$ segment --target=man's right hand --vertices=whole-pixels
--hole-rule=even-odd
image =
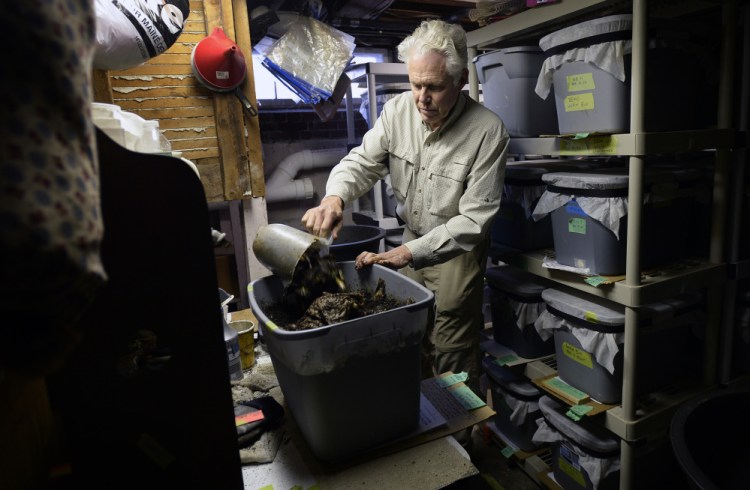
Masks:
[[[311,234],[325,238],[327,238],[332,235],[333,239],[337,239],[339,231],[343,225],[343,214],[344,202],[339,196],[325,196],[318,206],[310,209],[306,211],[301,220],[302,224]]]

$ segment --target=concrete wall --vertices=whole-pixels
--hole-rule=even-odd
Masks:
[[[309,150],[347,148],[348,138],[346,112],[341,109],[331,121],[324,122],[311,110],[265,110],[261,108],[259,116],[266,182],[282,161],[287,157],[303,150]],[[283,223],[292,226],[299,226],[301,217],[307,209],[318,204],[325,193],[325,185],[331,168],[322,168],[298,172],[297,178],[310,178],[313,183],[314,193],[313,198],[281,202],[267,203],[268,223]],[[367,124],[355,106],[354,114],[355,142],[358,143],[367,128]],[[345,221],[351,224],[351,209],[348,207]]]

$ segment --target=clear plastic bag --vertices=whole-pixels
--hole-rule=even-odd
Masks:
[[[275,42],[264,55],[263,65],[305,102],[314,104],[331,97],[337,82],[352,58],[355,45],[353,37],[312,18],[300,17],[289,27],[288,31]]]

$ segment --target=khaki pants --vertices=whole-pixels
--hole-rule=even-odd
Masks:
[[[462,254],[444,263],[426,267],[417,271],[410,266],[403,268],[400,272],[431,290],[435,295],[435,306],[434,317],[429,321],[423,344],[423,377],[428,378],[448,371],[469,373],[467,385],[478,394],[481,371],[480,334],[484,324],[482,311],[484,279],[487,257],[487,241],[473,250]],[[416,234],[405,228],[403,239],[404,243],[416,238]]]

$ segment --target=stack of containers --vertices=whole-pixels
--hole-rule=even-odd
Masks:
[[[538,401],[542,395],[541,391],[524,377],[506,367],[498,365],[489,357],[485,357],[483,361],[483,368],[488,378],[492,396],[492,407],[496,414],[493,418],[496,427],[510,444],[523,451],[531,452],[541,448],[542,444],[532,441],[533,436],[537,429],[537,421],[541,416]]]
[[[625,272],[628,221],[627,217],[629,176],[626,168],[611,168],[584,172],[553,172],[541,176],[548,187],[539,200],[532,214],[533,219],[540,220],[551,214],[555,255],[557,262],[563,265],[581,269],[590,274],[603,275],[619,275]],[[687,231],[683,225],[684,214],[690,200],[681,199],[680,180],[679,174],[666,170],[655,170],[644,173],[644,202],[641,228],[643,237],[642,266],[646,268],[668,263],[684,256],[686,252],[685,241]]]
[[[576,290],[549,288],[541,293],[546,305],[546,311],[540,314],[535,326],[546,331],[554,337],[558,376],[566,383],[586,393],[596,401],[608,404],[620,402],[622,396],[625,307],[619,304]],[[701,310],[702,296],[697,292],[683,294],[669,300],[647,304],[639,309],[638,361],[635,384],[637,394],[645,393],[668,385],[699,370],[701,356],[698,341],[705,320]]]
[[[532,213],[539,199],[544,193],[546,186],[542,179],[543,174],[557,171],[590,169],[602,164],[596,160],[574,160],[544,159],[513,162],[509,162],[506,167],[501,204],[491,229],[491,245],[495,248],[508,248],[525,251],[551,248],[553,244],[552,225],[548,216],[537,220],[532,219]]]
[[[546,55],[535,89],[540,97],[547,99],[553,86],[560,134],[569,134],[593,132],[606,133],[628,132],[630,128],[630,73],[632,45],[632,14],[603,17],[576,24],[554,32],[540,39],[539,45]],[[646,71],[649,75],[645,95],[645,126],[647,131],[662,131],[699,128],[701,110],[701,82],[706,79],[699,70],[703,65],[697,55],[704,52],[703,47],[693,44],[683,26],[665,25],[661,21],[657,32],[654,28],[650,34]]]
[[[544,340],[540,337],[534,325],[539,316],[546,309],[546,304],[542,298],[542,291],[554,285],[550,281],[520,269],[510,266],[496,266],[487,269],[485,276],[490,290],[489,302],[495,341],[513,350],[518,356],[528,359],[532,359],[554,354],[554,344],[551,338]]]
[[[552,444],[552,460],[551,464],[555,481],[565,490],[613,490],[619,488],[620,452],[620,442],[617,436],[586,416],[577,423],[565,415],[567,408],[545,394],[539,400],[539,406],[543,417],[539,422],[539,426],[533,437],[534,442]]]
[[[516,46],[485,53],[474,58],[478,79],[482,85],[483,103],[502,119],[511,137],[532,137],[558,134],[557,120],[553,99],[545,100],[534,92],[536,81],[546,56],[538,46]]]

